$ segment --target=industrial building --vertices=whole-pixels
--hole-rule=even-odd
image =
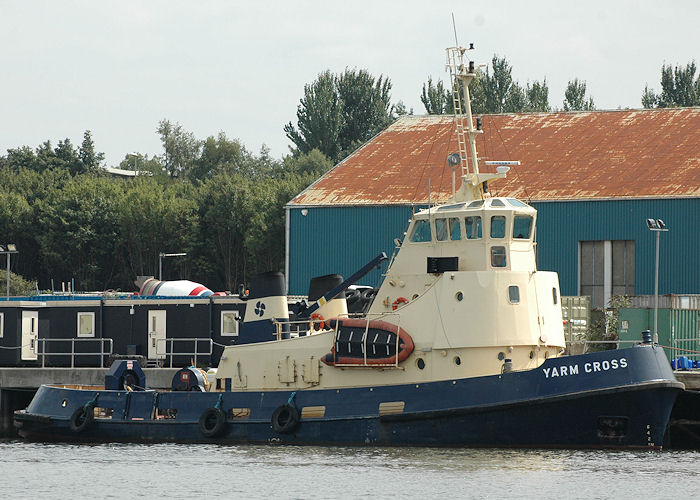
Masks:
[[[493,195],[519,198],[537,208],[538,269],[558,271],[562,295],[589,295],[593,307],[603,307],[613,294],[638,295],[654,293],[656,234],[647,229],[646,218],[662,219],[669,230],[660,234],[659,294],[700,294],[700,230],[700,108],[690,108],[483,115],[483,133],[477,137],[477,149],[481,160],[513,160],[522,162],[510,170],[507,178],[488,186]],[[444,202],[452,195],[454,171],[447,161],[448,155],[459,150],[452,115],[404,116],[333,168],[286,205],[287,243],[286,266],[289,294],[306,294],[311,277],[337,272],[347,277],[382,251],[392,255],[396,238],[402,239],[413,210]],[[362,284],[377,285],[381,277],[381,269],[368,274]]]

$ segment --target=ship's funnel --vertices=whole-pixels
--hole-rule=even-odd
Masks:
[[[287,301],[284,275],[279,272],[267,272],[253,277],[252,279],[244,317],[244,321],[239,332],[238,343],[244,344],[277,340],[277,329],[273,321],[276,320],[285,322],[289,320],[289,314]],[[282,338],[289,338],[289,325],[283,325]]]
[[[308,297],[309,303],[317,301],[327,293],[332,290],[343,282],[343,277],[337,273],[323,276],[312,278],[310,282]],[[348,315],[347,303],[344,293],[341,293],[337,296],[332,298],[319,307],[315,314],[320,315],[319,319],[327,319],[336,318],[340,315]]]
[[[163,281],[158,280],[152,277],[139,276],[135,283],[139,288],[139,294],[143,296],[185,296],[208,297],[214,293],[205,286],[201,284],[187,280]]]

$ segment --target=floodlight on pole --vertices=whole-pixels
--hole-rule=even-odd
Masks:
[[[159,280],[162,281],[162,259],[165,258],[170,257],[185,256],[188,254],[186,253],[166,253],[160,252],[159,255]]]
[[[649,230],[656,233],[655,258],[655,277],[654,294],[655,298],[654,305],[654,333],[653,342],[658,344],[658,293],[659,271],[659,249],[660,233],[669,231],[665,223],[662,219],[655,219],[649,218],[645,220]]]
[[[10,255],[18,253],[17,249],[15,244],[9,243],[4,246],[0,245],[0,254],[5,254],[6,256],[6,298],[9,302],[10,292]]]

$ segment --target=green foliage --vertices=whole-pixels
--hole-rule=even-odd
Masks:
[[[320,151],[336,163],[379,132],[394,120],[398,114],[405,113],[405,106],[400,103],[394,107],[390,101],[391,81],[381,75],[377,79],[365,70],[346,69],[342,74],[334,75],[328,70],[318,75],[317,80],[304,86],[304,94],[297,109],[297,126],[289,122],[284,127],[285,134],[295,145],[295,154],[308,153],[314,149]]]
[[[602,310],[598,318],[592,321],[587,336],[587,340],[596,341],[602,341],[607,343],[601,344],[593,344],[588,349],[589,352],[601,351],[615,349],[616,347],[615,341],[619,339],[619,315],[620,309],[629,307],[630,303],[629,299],[623,295],[614,295],[610,299],[606,308]]]
[[[6,156],[0,156],[0,233],[6,241],[16,243],[19,253],[12,259],[13,267],[19,274],[39,281],[43,289],[74,279],[78,290],[134,289],[133,280],[140,275],[157,275],[159,252],[187,252],[187,257],[167,262],[162,276],[166,279],[192,279],[217,290],[232,290],[256,273],[284,269],[285,233],[285,203],[333,166],[333,162],[317,148],[276,161],[264,145],[257,154],[249,151],[236,139],[229,139],[223,132],[201,141],[178,125],[163,119],[158,128],[164,148],[163,157],[151,157],[139,153],[127,154],[119,167],[150,174],[128,179],[108,176],[98,168],[103,156],[96,152],[90,132],[86,131],[80,148],[76,150],[68,138],[55,148],[47,141],[34,150],[28,147],[9,149]],[[388,93],[386,82],[379,82],[378,91]]]
[[[9,290],[10,296],[28,296],[36,293],[37,289],[37,285],[36,281],[27,280],[20,276],[10,271],[10,286]],[[3,268],[4,269],[0,269],[0,297],[4,297],[7,292],[7,270]]]
[[[27,146],[7,150],[7,156],[0,157],[0,169],[10,169],[16,172],[22,169],[32,170],[37,172],[58,171],[67,171],[71,176],[90,172],[96,172],[105,155],[95,151],[90,130],[84,132],[83,141],[80,148],[76,149],[69,138],[59,141],[56,149],[52,146],[50,141],[46,141],[34,150]]]
[[[696,66],[694,61],[687,64],[685,68],[677,65],[674,69],[669,65],[662,65],[661,72],[661,81],[662,91],[659,96],[646,86],[642,97],[642,104],[644,108],[685,107],[700,105],[700,75],[695,79]]]
[[[104,154],[95,152],[94,143],[92,139],[91,132],[88,130],[84,132],[84,138],[78,153],[83,172],[96,172],[100,164],[104,159]]]
[[[135,171],[158,177],[161,176],[166,175],[162,164],[157,156],[150,158],[147,154],[135,153],[128,153],[119,165],[119,169]]]
[[[487,68],[485,73],[478,68],[475,72],[476,76],[469,87],[472,109],[473,113],[478,114],[521,112],[534,111],[549,111],[548,90],[546,79],[541,82],[534,81],[532,85],[528,83],[524,89],[512,77],[512,68],[505,57],[500,58],[494,54],[491,63],[491,69]],[[421,100],[428,114],[452,114],[454,110],[452,87],[446,89],[441,80],[434,84],[430,76],[428,82],[423,84]],[[462,83],[458,81],[460,95],[463,96]]]
[[[563,102],[563,107],[564,111],[578,111],[583,110],[587,111],[595,109],[593,98],[591,97],[586,98],[586,82],[576,78],[569,82],[565,91],[565,99]]]
[[[420,98],[428,114],[452,114],[454,109],[453,99],[451,89],[446,89],[440,79],[436,84],[433,84],[432,77],[428,77],[427,83],[424,83]]]
[[[299,154],[296,156],[288,156],[283,159],[283,170],[289,174],[310,175],[313,177],[319,177],[328,171],[333,167],[333,162],[325,155],[317,149],[313,149],[308,153]],[[307,185],[312,183],[308,181]]]
[[[160,120],[157,130],[163,146],[164,152],[161,162],[166,172],[172,177],[186,178],[195,165],[200,153],[202,145],[201,141],[197,140],[191,132],[185,131],[179,123],[172,124],[169,120]]]

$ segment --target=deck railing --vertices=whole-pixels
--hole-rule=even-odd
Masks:
[[[44,369],[47,356],[70,356],[71,368],[75,368],[75,358],[79,356],[100,356],[100,368],[104,367],[105,356],[110,356],[113,352],[113,340],[110,338],[79,338],[51,339],[41,338],[37,340],[37,356],[41,356],[42,366]],[[58,342],[70,343],[71,348],[70,352],[47,352],[46,347],[46,343],[60,343]],[[100,348],[100,352],[76,352],[76,342],[83,343],[99,343]]]
[[[173,368],[173,358],[176,356],[193,356],[193,365],[196,366],[198,356],[210,356],[213,352],[213,340],[210,338],[167,338],[163,339],[157,339],[156,344],[156,356],[170,357],[170,368]],[[175,343],[183,343],[186,342],[192,342],[194,349],[193,351],[175,351],[174,349]],[[206,346],[201,352],[199,348],[202,344]],[[160,349],[164,346],[164,350]]]

